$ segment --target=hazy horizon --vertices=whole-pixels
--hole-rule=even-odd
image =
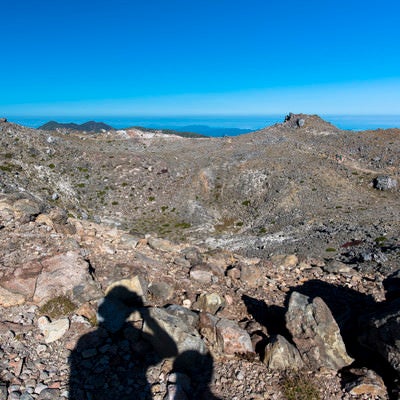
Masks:
[[[141,126],[151,128],[162,128],[169,129],[180,128],[189,126],[202,125],[212,128],[253,129],[260,129],[278,123],[283,122],[286,114],[264,115],[238,115],[234,116],[224,115],[200,115],[190,116],[186,115],[166,116],[79,116],[39,116],[35,117],[9,116],[9,121],[33,128],[37,128],[42,125],[52,120],[62,123],[76,123],[80,124],[92,120],[108,124],[117,129],[121,129],[133,126]],[[400,115],[321,115],[319,116],[341,129],[357,130],[395,128],[400,128]]]

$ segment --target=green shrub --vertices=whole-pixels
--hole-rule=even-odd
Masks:
[[[0,166],[0,170],[6,172],[12,172],[12,165],[10,164],[5,164],[7,165],[2,165]]]
[[[42,306],[39,308],[39,312],[43,315],[48,316],[53,319],[70,314],[75,310],[77,306],[66,296],[58,296],[48,301]]]
[[[54,169],[55,168],[55,164],[52,163],[47,166],[51,169]]]
[[[294,373],[285,377],[282,383],[283,392],[287,400],[320,400],[320,394],[316,386],[312,381],[311,378],[304,373]]]
[[[382,246],[387,239],[385,236],[380,236],[376,238],[375,237],[375,241],[377,245]]]

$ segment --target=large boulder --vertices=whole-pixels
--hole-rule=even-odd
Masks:
[[[373,184],[374,188],[375,188],[382,191],[396,189],[397,187],[397,180],[387,175],[381,175],[379,176],[378,176],[374,179]]]
[[[321,298],[317,297],[313,299],[297,292],[293,292],[290,297],[288,310],[286,314],[286,325],[304,361],[313,368],[318,368],[323,367],[334,370],[338,370],[352,363],[353,359],[347,353],[338,325],[334,319],[331,312],[328,307]]]
[[[33,303],[41,305],[51,299],[61,295],[65,295],[71,298],[75,303],[80,304],[92,299],[101,297],[101,292],[91,277],[89,271],[87,262],[83,259],[78,250],[50,256],[40,261],[34,261],[20,266],[14,270],[14,272],[3,279],[1,285],[3,289],[13,294],[8,301],[9,305],[14,305],[21,304],[25,301],[33,301]],[[7,305],[0,298],[0,304]]]

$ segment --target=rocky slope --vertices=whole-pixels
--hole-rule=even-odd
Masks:
[[[1,122],[0,269],[0,353],[1,359],[0,398],[11,399],[151,398],[292,399],[398,398],[399,350],[398,207],[398,131],[342,132],[315,116],[291,115],[284,123],[239,138],[191,139],[142,135],[138,132],[65,135],[31,130],[5,122]]]

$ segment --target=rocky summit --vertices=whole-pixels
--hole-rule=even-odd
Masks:
[[[400,130],[342,131],[317,116],[291,113],[282,123],[243,136],[216,138],[189,138],[136,128],[85,133],[65,128],[52,131],[30,129],[0,120],[0,400],[55,399],[85,400],[98,399],[236,399],[400,399],[400,295],[399,188]]]

